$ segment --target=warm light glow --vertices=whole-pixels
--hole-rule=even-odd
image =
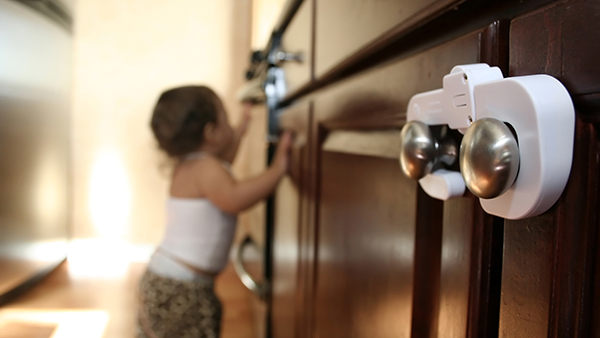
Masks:
[[[109,315],[106,311],[88,310],[84,311],[66,310],[2,310],[0,313],[0,330],[11,323],[15,323],[37,325],[51,325],[57,327],[50,338],[102,338],[104,332],[109,319]]]
[[[154,248],[151,246],[135,246],[122,239],[89,239],[85,240],[75,240],[70,243],[68,258],[69,268],[69,274],[73,279],[84,278],[118,279],[124,277],[128,270],[128,265],[132,262],[146,262],[149,258]]]
[[[130,189],[122,161],[120,160],[115,152],[100,152],[97,158],[92,171],[90,191],[90,208],[92,220],[97,232],[101,235],[111,237],[120,236],[126,227],[130,211],[131,195]]]
[[[27,257],[38,262],[57,262],[63,260],[68,249],[67,246],[68,244],[66,239],[58,239],[56,240],[40,241],[33,243],[19,243],[19,245],[13,247],[13,250],[18,250],[20,257]]]
[[[60,157],[53,153],[52,149],[50,148],[45,150],[41,158],[37,173],[36,181],[34,185],[35,189],[35,202],[34,206],[36,215],[40,224],[48,225],[52,226],[59,222],[63,222],[60,218],[64,213],[66,197],[64,173],[55,158]]]
[[[274,27],[283,9],[286,0],[253,0],[253,12],[252,45],[253,50],[263,50],[266,46],[271,36]]]

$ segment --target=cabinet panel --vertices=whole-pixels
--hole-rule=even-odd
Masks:
[[[428,17],[432,16],[460,1],[452,0],[428,0],[424,1],[412,0],[397,1],[393,0],[317,0],[316,6],[315,77],[320,77],[348,57],[395,27],[409,27]]]
[[[444,203],[444,219],[442,233],[442,242],[440,282],[440,300],[438,330],[438,337],[453,338],[466,337],[468,316],[469,282],[471,262],[471,242],[473,230],[474,212],[473,208],[477,206],[470,195],[469,197],[451,199]]]
[[[273,237],[273,263],[271,317],[272,315],[273,336],[278,338],[295,337],[296,323],[296,291],[299,286],[297,282],[299,240],[298,236],[299,228],[299,220],[300,202],[297,184],[288,176],[281,181],[276,191],[275,214],[275,227]]]
[[[543,8],[538,11],[515,19],[511,25],[510,73],[512,76],[542,73],[548,74],[558,78],[573,95],[596,93],[600,92],[600,63],[597,62],[600,51],[600,2],[592,0],[579,0],[575,1],[565,1],[561,3]]]
[[[322,157],[319,229],[318,234],[318,255],[315,328],[317,337],[409,337],[411,324],[413,271],[416,212],[416,182],[409,180],[402,175],[395,160],[330,152],[323,152]]]
[[[400,127],[404,124],[406,108],[409,100],[414,94],[440,88],[442,84],[442,79],[456,64],[478,63],[480,32],[474,32],[449,43],[438,46],[416,55],[375,69],[365,74],[350,79],[337,85],[317,96],[315,107],[315,118],[328,129],[379,128]]]

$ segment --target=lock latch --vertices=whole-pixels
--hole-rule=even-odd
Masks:
[[[408,101],[407,122],[401,133],[400,163],[404,173],[409,177],[419,180],[421,187],[432,197],[443,200],[464,195],[465,187],[479,197],[483,209],[488,213],[509,219],[518,219],[538,215],[546,211],[558,200],[568,180],[572,164],[575,119],[572,101],[565,87],[556,79],[547,75],[535,75],[504,78],[499,68],[481,64],[455,66],[443,80],[443,88],[415,95]],[[448,147],[427,130],[431,127],[444,125],[464,133],[459,152],[460,173],[438,165],[440,157],[448,158]]]

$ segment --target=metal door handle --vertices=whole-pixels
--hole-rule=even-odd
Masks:
[[[251,276],[246,270],[243,263],[243,253],[245,248],[249,245],[256,245],[256,244],[249,235],[234,249],[234,258],[233,263],[236,273],[244,285],[249,290],[257,296],[262,300],[267,300],[270,293],[270,284],[266,281],[262,283],[259,283],[251,277]]]

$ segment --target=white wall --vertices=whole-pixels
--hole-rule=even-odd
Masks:
[[[251,0],[79,0],[75,3],[74,52],[73,155],[74,190],[73,233],[75,239],[98,237],[123,238],[133,243],[155,244],[162,235],[164,220],[164,204],[167,193],[167,174],[159,168],[164,159],[157,150],[149,127],[150,114],[160,93],[170,87],[189,84],[207,84],[223,97],[234,121],[238,106],[233,100],[235,91],[243,82],[243,72],[249,52]]]

